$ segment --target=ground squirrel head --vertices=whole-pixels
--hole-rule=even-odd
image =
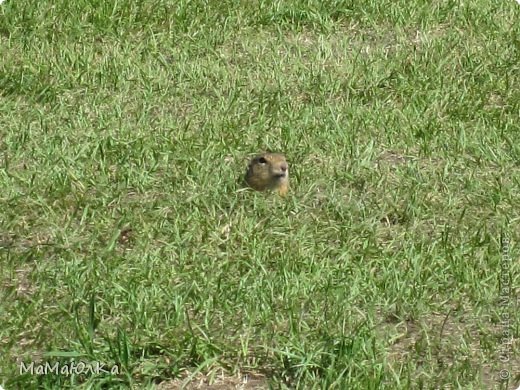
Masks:
[[[249,163],[245,178],[246,183],[252,188],[258,191],[273,190],[283,196],[288,192],[289,173],[288,164],[284,155],[279,153],[263,153],[254,157]]]

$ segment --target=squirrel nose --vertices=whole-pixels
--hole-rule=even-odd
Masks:
[[[281,167],[280,167],[283,172],[287,171],[288,167],[287,164],[282,164]]]

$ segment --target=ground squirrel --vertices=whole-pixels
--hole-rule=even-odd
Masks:
[[[246,183],[252,188],[258,191],[270,190],[278,192],[281,196],[285,196],[288,192],[289,180],[289,175],[288,164],[284,155],[279,153],[263,153],[256,156],[249,163],[245,178]]]

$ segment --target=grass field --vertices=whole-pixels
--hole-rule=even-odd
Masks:
[[[353,389],[515,389],[520,383],[520,244],[520,6],[514,1],[329,0],[245,1],[174,0],[65,1],[7,0],[0,9],[0,386],[11,389],[101,388],[216,389],[244,388]],[[240,182],[250,156],[262,150],[284,151],[291,166],[291,191],[287,199],[243,189]],[[117,372],[31,373],[31,361],[36,367],[98,362]]]

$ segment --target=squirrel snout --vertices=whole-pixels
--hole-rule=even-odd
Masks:
[[[287,163],[283,163],[279,166],[280,167],[273,172],[275,178],[283,178],[287,176],[287,173],[288,167]]]

